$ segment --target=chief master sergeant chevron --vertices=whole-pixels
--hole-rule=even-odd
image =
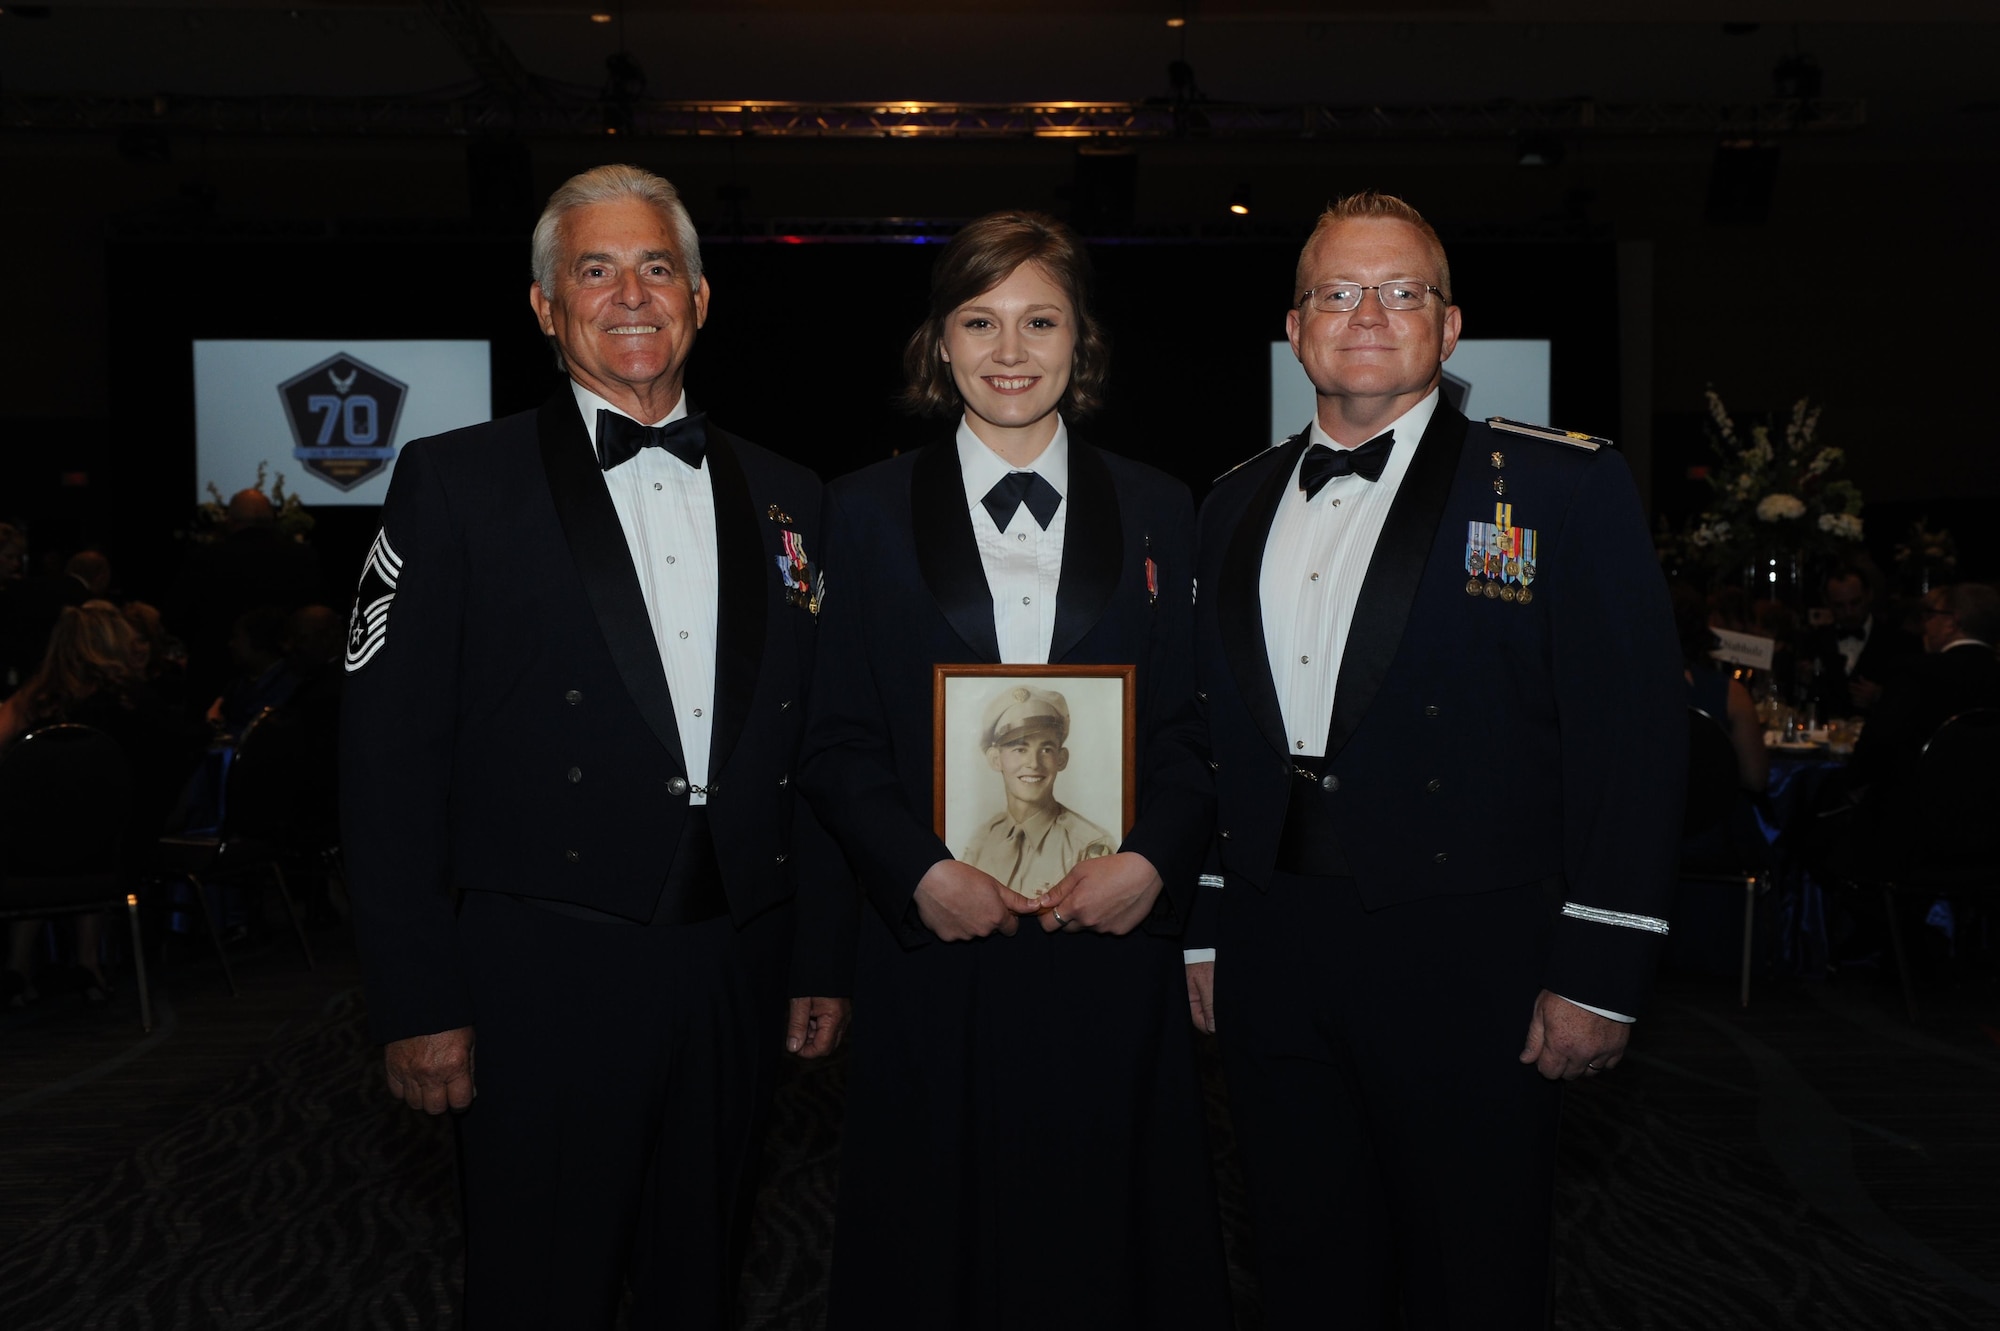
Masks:
[[[816,636],[819,484],[811,472],[727,433],[688,408],[682,377],[711,296],[694,230],[671,184],[633,167],[602,166],[559,187],[536,228],[530,303],[567,376],[540,410],[414,442],[401,451],[350,629],[342,776],[344,838],[372,1032],[383,1043],[389,1091],[430,1114],[457,1109],[466,1232],[466,1323],[479,1328],[610,1328],[629,1279],[633,1325],[717,1328],[729,1325],[778,1041],[807,1058],[831,1050],[843,1025],[855,922],[838,857],[790,785]]]
[[[1504,422],[1469,423],[1437,390],[1462,325],[1442,244],[1414,208],[1391,196],[1364,192],[1329,207],[1301,255],[1286,329],[1318,397],[1314,422],[1218,482],[1199,518],[1197,675],[1208,704],[1220,805],[1216,862],[1191,932],[1189,982],[1197,1022],[1218,1030],[1248,1182],[1267,1320],[1272,1326],[1501,1331],[1546,1327],[1553,1150],[1563,1082],[1616,1066],[1650,983],[1672,889],[1685,762],[1682,682],[1668,600],[1626,463],[1605,441]]]

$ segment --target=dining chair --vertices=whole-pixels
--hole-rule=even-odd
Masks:
[[[1726,853],[1719,863],[1707,857],[1691,858],[1686,848],[1706,842],[1727,844],[1725,835],[1747,797],[1740,780],[1736,753],[1726,724],[1699,707],[1688,706],[1688,773],[1683,822],[1683,858],[1678,879],[1684,892],[1689,885],[1725,886],[1741,892],[1743,905],[1738,994],[1740,1007],[1748,1008],[1754,955],[1754,930],[1758,897],[1768,890],[1769,876],[1763,867],[1738,862],[1739,856]]]
[[[18,740],[0,761],[0,920],[34,920],[123,909],[128,917],[143,1031],[152,1030],[152,1008],[137,897],[120,874],[121,854],[134,796],[132,768],[114,740],[100,729],[64,722],[34,730]]]
[[[1910,804],[1912,852],[1905,866],[1877,882],[1889,920],[1893,952],[1910,1022],[1919,1018],[1897,898],[1944,899],[1956,906],[1991,895],[2000,885],[2000,708],[1986,707],[1963,711],[1946,720],[1923,746],[1915,768],[1915,800]]]
[[[266,707],[244,729],[236,741],[223,778],[220,816],[215,832],[163,835],[156,844],[155,869],[187,882],[200,907],[232,997],[239,995],[224,941],[208,899],[207,885],[223,882],[254,883],[263,880],[276,885],[309,970],[317,968],[300,909],[284,870],[288,829],[297,813],[295,774],[285,759],[284,719],[279,709]]]

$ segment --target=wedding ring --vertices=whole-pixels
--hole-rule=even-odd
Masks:
[[[1066,925],[1068,922],[1060,914],[1059,910],[1052,910],[1053,918],[1060,924]]]

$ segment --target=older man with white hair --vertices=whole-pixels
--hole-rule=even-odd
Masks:
[[[467,1226],[467,1321],[476,1327],[610,1327],[630,1284],[635,1326],[720,1327],[731,1321],[758,1142],[779,1040],[804,1058],[828,1053],[842,1036],[851,930],[836,855],[794,800],[790,782],[815,638],[819,486],[814,475],[716,427],[687,404],[683,372],[711,299],[694,231],[671,184],[636,168],[609,165],[576,176],[556,191],[536,228],[530,304],[567,380],[540,410],[414,442],[403,449],[347,627],[343,823],[373,1034],[384,1043],[388,1090],[426,1113],[458,1113]]]

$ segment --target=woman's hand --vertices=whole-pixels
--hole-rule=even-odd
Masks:
[[[1037,903],[1006,888],[990,875],[970,865],[952,858],[935,863],[916,887],[915,900],[922,923],[943,941],[964,941],[985,937],[995,932],[1011,936],[1017,929],[1017,916],[1037,913]]]
[[[1092,931],[1115,935],[1128,934],[1147,919],[1164,882],[1146,857],[1129,851],[1081,861],[1040,900],[1043,930]]]

